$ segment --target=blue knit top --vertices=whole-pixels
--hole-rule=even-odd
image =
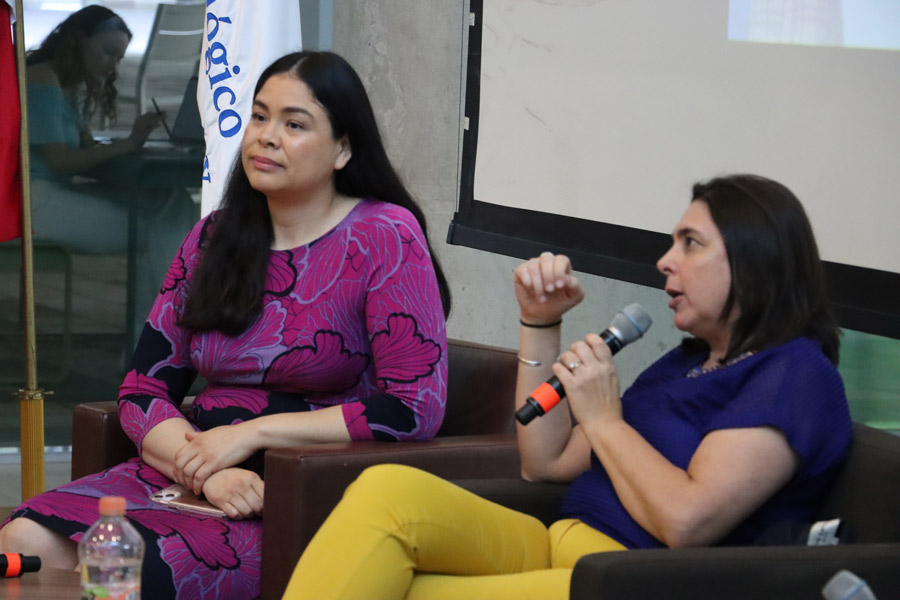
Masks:
[[[770,525],[783,520],[810,522],[824,493],[830,484],[849,449],[852,425],[842,380],[836,368],[825,356],[816,342],[806,338],[798,338],[784,344],[758,352],[731,365],[694,377],[686,374],[702,363],[707,356],[687,353],[681,347],[672,350],[643,372],[622,397],[624,419],[675,466],[685,470],[706,433],[720,429],[771,426],[781,431],[799,458],[799,466],[793,478],[767,502],[723,539],[721,545],[749,545]],[[562,516],[576,518],[607,534],[629,548],[662,547],[662,543],[635,522],[618,499],[611,481],[596,456],[592,454],[591,468],[576,479],[569,488],[562,509]]]
[[[28,129],[30,141],[30,168],[32,177],[64,183],[72,180],[71,175],[55,173],[47,164],[40,148],[43,144],[62,144],[75,149],[80,148],[80,123],[81,117],[76,103],[66,99],[61,88],[57,85],[29,83],[27,87],[28,103]]]

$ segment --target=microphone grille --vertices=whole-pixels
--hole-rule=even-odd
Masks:
[[[628,344],[638,339],[643,336],[652,324],[652,320],[649,314],[639,303],[634,303],[629,305],[617,313],[612,321],[611,326],[619,331],[622,336],[621,340],[624,344]]]
[[[875,600],[875,597],[868,585],[863,580],[853,573],[845,569],[840,571],[831,578],[822,589],[823,598],[826,600]]]

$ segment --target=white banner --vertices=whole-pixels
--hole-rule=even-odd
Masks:
[[[255,83],[260,73],[277,58],[302,48],[298,0],[207,0],[207,11],[198,86],[197,98],[205,133],[206,155],[204,162],[201,211],[204,216],[219,206],[230,169],[239,151],[243,131],[249,115]]]

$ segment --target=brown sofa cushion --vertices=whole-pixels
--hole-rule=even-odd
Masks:
[[[838,517],[844,520],[847,534],[853,543],[900,542],[900,437],[859,423],[855,423],[850,453],[834,486],[827,496],[818,516],[821,521]]]

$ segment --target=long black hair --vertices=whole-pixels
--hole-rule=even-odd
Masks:
[[[732,332],[729,348],[723,362],[744,352],[760,350],[777,345],[799,336],[806,336],[817,341],[828,358],[836,365],[839,359],[839,329],[827,298],[825,277],[811,225],[798,198],[784,185],[761,176],[742,174],[716,178],[695,184],[692,191],[692,200],[706,202],[713,221],[722,235],[731,271],[731,286],[720,319],[725,322],[736,307],[740,312]]]
[[[121,17],[109,9],[99,5],[90,5],[73,13],[53,29],[37,48],[26,53],[26,66],[48,62],[58,78],[63,89],[71,89],[85,82],[88,89],[81,111],[83,118],[89,119],[99,107],[102,116],[114,124],[117,116],[116,105],[117,90],[114,84],[117,76],[115,72],[100,85],[95,84],[87,79],[83,58],[83,44],[85,40],[97,34],[109,31],[119,31],[127,35],[130,42],[133,35]]]
[[[229,335],[237,335],[246,330],[260,315],[270,248],[275,237],[265,195],[252,188],[239,155],[234,164],[225,190],[221,209],[215,216],[211,234],[191,283],[181,326],[196,331],[217,330]],[[346,60],[331,52],[305,51],[287,55],[277,60],[260,75],[254,91],[254,98],[271,76],[289,73],[304,83],[327,113],[335,141],[346,136],[352,152],[351,158],[343,168],[334,172],[334,187],[339,194],[359,198],[370,197],[405,208],[413,214],[424,232],[436,275],[445,317],[449,314],[451,303],[450,291],[438,261],[428,241],[425,216],[401,181],[387,156],[368,96],[358,75]]]

